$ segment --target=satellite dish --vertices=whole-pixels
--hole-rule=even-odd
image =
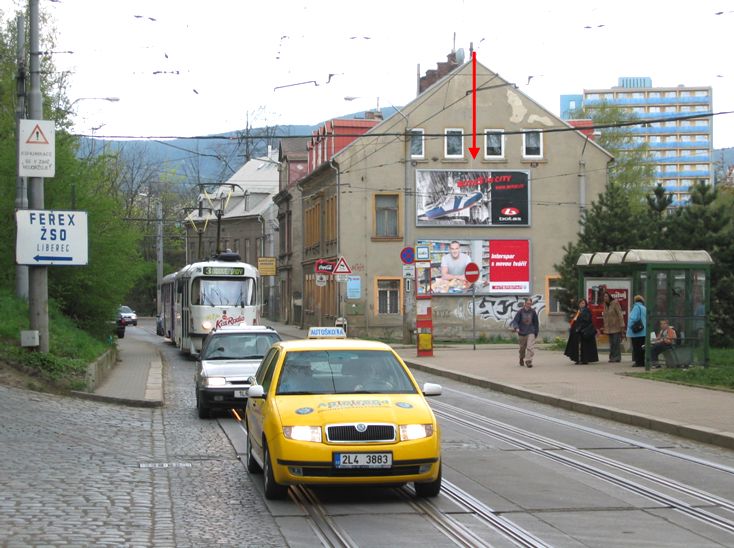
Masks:
[[[463,48],[459,48],[455,53],[455,58],[457,63],[459,64],[463,64],[465,59],[465,53]]]

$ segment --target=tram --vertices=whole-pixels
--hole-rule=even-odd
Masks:
[[[159,333],[169,338],[182,351],[195,355],[200,352],[203,339],[212,329],[226,325],[240,324],[255,325],[260,323],[262,308],[261,280],[258,270],[252,265],[242,262],[238,254],[226,251],[209,260],[190,264],[164,277],[161,283],[161,313]]]

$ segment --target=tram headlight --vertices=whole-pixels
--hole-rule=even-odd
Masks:
[[[209,377],[205,379],[205,385],[208,387],[220,387],[225,386],[226,382],[225,378],[223,377]]]
[[[211,331],[214,326],[213,325],[211,321],[207,320],[204,320],[201,325],[204,331],[208,332]]]
[[[433,424],[409,424],[407,425],[400,425],[400,434],[401,440],[406,441],[420,439],[430,437],[433,433]]]

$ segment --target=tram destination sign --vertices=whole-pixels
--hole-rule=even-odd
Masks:
[[[87,212],[83,211],[29,210],[17,210],[16,215],[17,229],[16,252],[16,263],[23,265],[88,265],[88,245]]]
[[[213,266],[204,266],[203,269],[203,275],[239,276],[244,275],[245,271],[244,267],[235,267]]]

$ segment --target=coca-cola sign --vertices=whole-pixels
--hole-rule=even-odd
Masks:
[[[333,274],[335,267],[335,263],[320,259],[315,262],[315,273],[320,274],[326,274],[330,275]]]

